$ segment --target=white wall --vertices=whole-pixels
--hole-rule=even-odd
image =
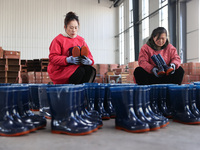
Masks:
[[[47,58],[49,53],[49,46],[54,37],[63,32],[65,14],[70,11],[76,12],[79,17],[80,21],[80,30],[79,35],[84,37],[94,57],[95,63],[115,63],[115,55],[116,45],[114,36],[117,34],[115,27],[117,22],[116,17],[116,8],[109,8],[112,3],[107,0],[101,0],[99,5],[97,0],[30,0],[0,0],[0,45],[3,49],[8,50],[12,50],[21,51],[21,59],[34,59]]]
[[[199,0],[192,0],[187,3],[187,62],[196,61],[200,61],[199,54],[199,8]]]

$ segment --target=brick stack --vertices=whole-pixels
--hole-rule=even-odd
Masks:
[[[0,49],[0,59],[1,57],[0,62],[0,83],[19,83],[20,79],[20,52],[18,51],[11,51],[3,50],[1,47]],[[2,55],[3,53],[3,57]]]
[[[42,58],[41,60],[40,58],[41,68],[41,75],[42,81],[40,82],[47,84],[51,82],[52,82],[48,74],[47,69],[49,61],[49,59],[47,58]]]
[[[135,68],[136,68],[140,65],[138,65],[138,61],[136,61],[128,63],[128,69],[129,75],[127,77],[127,82],[130,83],[135,83],[134,75],[133,75]]]
[[[26,67],[27,73],[27,78],[25,77],[25,73],[22,73],[25,80],[28,79],[28,83],[42,83],[47,84],[51,82],[52,82],[50,78],[49,77],[47,70],[48,65],[49,61],[48,58],[42,58],[42,59],[26,60],[26,65],[22,66],[25,67]]]
[[[182,64],[181,65],[185,72],[183,79],[182,84],[186,84],[197,81],[200,81],[200,63],[198,62],[191,62]]]
[[[21,74],[20,72],[21,76],[21,82],[19,83],[28,83],[28,78],[27,65],[27,61],[25,60],[21,60]]]

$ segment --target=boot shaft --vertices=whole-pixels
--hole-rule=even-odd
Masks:
[[[173,113],[180,112],[178,113],[185,112],[186,108],[187,110],[189,106],[189,91],[187,86],[181,86],[175,85],[173,86],[169,86],[169,94],[170,102],[172,106],[171,106],[173,111],[175,112]]]

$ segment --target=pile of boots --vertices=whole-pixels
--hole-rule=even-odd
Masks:
[[[51,129],[52,133],[74,135],[86,135],[91,133],[97,130],[102,127],[103,124],[101,119],[99,116],[96,112],[97,111],[88,112],[85,108],[84,102],[85,98],[85,92],[84,85],[70,85],[68,86],[50,87],[46,89],[49,101],[52,119],[51,120]]]
[[[110,84],[92,83],[84,83],[86,95],[87,109],[90,111],[94,111],[96,110],[99,114],[103,120],[109,120],[111,118],[115,118],[115,110],[111,102],[111,95],[109,91]]]
[[[156,114],[151,110],[150,103],[150,86],[139,86],[133,85],[125,86],[121,85],[123,86],[116,86],[110,87],[112,102],[115,108],[116,112],[115,125],[116,129],[124,130],[124,131],[136,133],[151,131],[157,130],[164,127],[168,125],[169,123],[168,119],[163,116]]]
[[[190,125],[191,124],[200,124],[200,106],[199,108],[200,100],[199,98],[200,94],[200,87],[191,84],[189,85],[183,85],[181,86],[177,85],[169,86],[169,97],[171,105],[173,121],[181,123]]]
[[[30,111],[29,102],[29,87],[27,86],[0,86],[0,114],[0,135],[3,136],[18,136],[22,135],[27,134],[41,128],[44,128],[46,125],[46,120],[43,116],[36,115]]]
[[[172,111],[170,106],[171,104],[170,105],[169,95],[169,91],[168,87],[176,84],[157,84],[155,85],[150,85],[150,105],[152,109],[153,112],[159,115],[162,115],[170,119],[172,118]]]
[[[157,72],[158,76],[169,75],[174,72],[175,67],[174,69],[172,66],[168,66],[165,61],[160,54],[157,55],[153,55],[151,58],[157,66],[158,67],[158,71]]]

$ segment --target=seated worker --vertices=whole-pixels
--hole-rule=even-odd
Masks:
[[[137,84],[140,85],[161,84],[166,84],[170,83],[175,84],[181,84],[183,78],[184,72],[183,68],[180,66],[181,62],[181,60],[179,56],[175,47],[171,44],[169,42],[167,38],[167,33],[166,29],[162,27],[157,27],[159,28],[154,29],[152,33],[150,38],[147,43],[143,45],[140,51],[138,61],[139,65],[140,66],[135,69],[134,74],[135,79]]]
[[[49,59],[48,72],[49,76],[54,84],[79,84],[87,82],[93,82],[93,79],[94,81],[96,75],[96,71],[92,66],[94,63],[93,57],[85,41],[82,37],[77,34],[80,25],[78,16],[74,13],[72,12],[68,12],[64,20],[64,26],[65,32],[64,34],[60,34],[54,38],[50,46],[49,51],[50,49]]]

